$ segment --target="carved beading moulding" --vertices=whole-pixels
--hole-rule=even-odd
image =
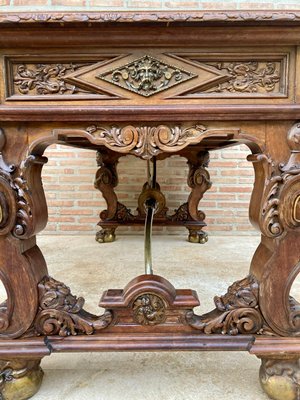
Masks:
[[[62,23],[67,24],[79,22],[87,23],[128,22],[130,23],[135,22],[183,22],[187,21],[196,22],[228,22],[232,23],[247,22],[265,22],[269,24],[288,21],[300,21],[300,12],[296,10],[294,11],[275,10],[269,11],[206,11],[190,11],[186,12],[177,11],[175,12],[156,11],[142,12],[86,12],[82,13],[76,12],[63,12],[59,13],[43,12],[36,13],[28,12],[1,13],[0,18],[0,23],[5,24],[28,23]]]

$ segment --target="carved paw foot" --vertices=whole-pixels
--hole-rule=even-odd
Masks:
[[[27,360],[12,360],[10,361],[0,360],[0,400],[25,400],[31,398],[39,389],[41,385],[43,376],[43,372],[40,366],[40,360]]]
[[[208,240],[208,234],[205,232],[201,230],[202,231],[189,230],[189,232],[188,241],[192,243],[196,243],[205,244]]]
[[[291,358],[283,359],[268,359],[262,358],[262,364],[260,370],[260,381],[263,389],[272,400],[300,400],[300,358],[289,359]]]
[[[96,241],[99,243],[107,243],[114,242],[116,238],[115,232],[115,228],[106,228],[108,229],[103,229],[96,233]]]

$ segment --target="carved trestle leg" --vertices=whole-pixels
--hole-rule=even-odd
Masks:
[[[41,180],[42,165],[48,160],[39,154],[28,154],[27,137],[11,128],[6,135],[0,128],[0,277],[7,292],[7,300],[0,305],[0,341],[16,339],[33,338],[33,344],[38,335],[58,335],[62,336],[75,335],[79,333],[91,334],[100,330],[111,322],[111,313],[107,312],[101,317],[90,314],[83,310],[84,299],[73,296],[65,285],[49,277],[44,257],[36,244],[36,234],[44,228],[47,222],[47,208]],[[21,346],[19,351],[14,350],[14,344],[6,345],[2,342],[2,355],[0,359],[0,400],[25,400],[33,396],[38,390],[41,384],[43,373],[39,365],[42,357],[50,352],[30,352]],[[16,142],[14,135],[18,135],[18,147],[17,151],[7,144]],[[13,352],[12,357],[6,356]]]
[[[248,277],[231,285],[225,295],[214,299],[216,309],[204,315],[195,315],[193,311],[187,313],[186,319],[189,325],[205,334],[218,333],[233,335],[242,334],[255,334],[264,337],[274,337],[281,340],[277,350],[276,345],[272,344],[262,345],[263,351],[259,344],[260,336],[256,336],[252,353],[262,360],[260,379],[262,387],[272,400],[300,400],[300,352],[291,350],[289,343],[292,337],[296,339],[294,348],[300,349],[296,338],[300,337],[300,304],[290,294],[292,284],[300,272],[300,124],[296,124],[288,131],[286,144],[282,139],[283,131],[277,132],[277,137],[271,129],[267,134],[266,141],[268,145],[263,153],[253,154],[247,158],[254,163],[255,181],[250,207],[250,217],[252,224],[262,231],[261,242],[253,257]],[[281,141],[277,143],[279,137]]]
[[[256,174],[256,180],[250,210],[250,215],[253,221],[262,230],[262,240],[253,258],[251,266],[251,273],[259,280],[259,305],[262,314],[272,333],[287,338],[292,336],[300,337],[300,304],[290,296],[290,290],[295,279],[300,272],[300,124],[295,124],[287,133],[286,149],[282,143],[277,144],[278,138],[272,131],[267,138],[269,147],[264,154],[257,154],[248,157],[253,162]],[[300,353],[291,354],[283,348],[270,355],[256,355],[262,359],[260,374],[261,385],[266,392],[273,400],[300,400]]]
[[[96,241],[103,243],[113,242],[115,239],[115,231],[118,226],[118,222],[124,213],[130,215],[130,213],[124,205],[118,202],[117,196],[114,189],[118,184],[117,165],[119,158],[123,156],[123,154],[117,153],[107,149],[102,149],[101,151],[97,151],[97,163],[99,168],[96,174],[94,186],[100,191],[107,204],[107,209],[100,213],[100,222],[97,224],[103,228],[96,234]]]
[[[187,203],[182,204],[171,218],[173,220],[187,221],[186,227],[189,231],[188,241],[194,243],[199,243],[203,244],[207,242],[208,238],[207,233],[197,226],[197,222],[202,222],[205,220],[205,216],[204,212],[198,209],[199,203],[206,191],[210,189],[212,185],[209,173],[206,168],[209,166],[209,153],[206,151],[195,152],[191,151],[183,151],[179,154],[187,159],[189,170],[187,182],[191,190]]]
[[[5,134],[0,128],[0,277],[6,290],[7,299],[0,307],[0,340],[11,339],[16,339],[25,334],[30,336],[32,332],[32,325],[35,318],[39,303],[37,286],[40,281],[47,273],[46,263],[35,241],[35,234],[46,225],[47,211],[40,176],[42,167],[46,159],[39,156],[26,155],[26,137],[18,134],[18,150],[10,151],[11,147],[4,153],[7,143]],[[41,384],[43,373],[39,366],[41,357],[35,358],[24,355],[21,350],[19,359],[14,356],[11,360],[5,357],[0,360],[0,399],[7,400],[21,400],[28,399],[36,393]],[[8,139],[14,142],[15,130],[11,129],[8,133]]]

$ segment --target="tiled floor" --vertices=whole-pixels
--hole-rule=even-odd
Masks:
[[[261,390],[258,379],[259,360],[247,353],[227,352],[211,352],[129,353],[114,353],[54,354],[42,361],[45,377],[40,391],[33,400],[187,400],[266,400],[267,396]],[[101,293],[108,288],[122,288],[136,275],[143,274],[143,236],[122,236],[115,243],[99,245],[92,236],[61,237],[41,236],[38,242],[44,253],[51,275],[71,287],[73,293],[86,298],[86,309],[95,313],[101,313],[97,306]],[[183,236],[155,236],[153,243],[154,272],[167,278],[175,287],[182,288],[190,287],[197,290],[201,303],[198,313],[213,309],[213,295],[225,293],[228,286],[234,281],[247,275],[250,261],[259,240],[258,237],[211,237],[207,245],[197,245],[188,243]],[[294,286],[294,291],[300,293],[300,283]]]

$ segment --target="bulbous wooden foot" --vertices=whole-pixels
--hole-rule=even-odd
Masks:
[[[272,400],[300,400],[300,358],[274,359],[268,359],[262,358],[262,364],[260,370],[260,381],[263,389]]]
[[[208,240],[208,234],[205,232],[201,230],[200,231],[191,229],[189,229],[189,232],[188,241],[192,243],[196,243],[205,244]]]
[[[96,234],[96,241],[99,243],[107,243],[114,242],[116,238],[115,232],[115,228],[105,228],[107,229],[102,229],[98,232]]]
[[[0,400],[25,400],[30,398],[37,393],[41,385],[43,376],[43,372],[40,366],[40,359],[36,360],[21,360],[12,360],[10,361],[0,360]]]

